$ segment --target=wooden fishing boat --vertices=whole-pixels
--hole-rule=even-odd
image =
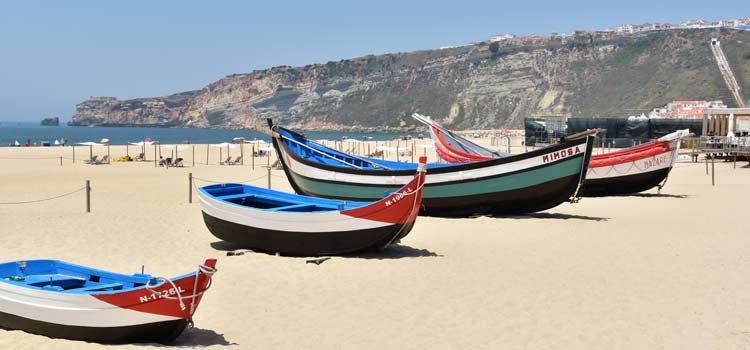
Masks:
[[[685,128],[664,136],[652,142],[614,152],[596,155],[592,156],[587,176],[587,181],[583,189],[584,196],[603,196],[632,194],[642,192],[657,186],[659,191],[664,186],[675,161],[680,147],[681,139],[689,135],[689,130]]]
[[[24,331],[49,337],[105,343],[157,342],[168,343],[178,337],[188,325],[192,326],[192,318],[205,291],[209,288],[212,276],[216,271],[216,259],[208,259],[194,272],[170,279],[143,274],[123,275],[55,260],[34,260],[6,262],[0,265],[0,327]]]
[[[199,188],[199,196],[205,223],[211,233],[221,239],[250,249],[292,255],[316,256],[342,254],[376,248],[383,248],[401,239],[411,231],[420,208],[425,177],[425,156],[408,183],[387,193],[380,192],[380,199],[373,202],[355,202],[308,197],[245,185],[231,183],[210,185]]]
[[[421,214],[439,216],[468,216],[476,214],[510,214],[535,212],[551,208],[576,197],[579,187],[583,184],[590,155],[593,137],[587,134],[574,135],[553,146],[520,155],[467,164],[427,164],[430,175],[425,184]],[[297,193],[318,197],[351,200],[376,200],[385,192],[391,192],[410,180],[417,164],[387,161],[351,155],[331,149],[310,140],[300,134],[275,125],[269,120],[272,131],[273,142],[288,179]]]
[[[582,196],[602,196],[634,194],[656,187],[660,190],[665,184],[678,152],[681,138],[689,135],[689,129],[684,129],[664,136],[652,142],[614,152],[596,155],[592,156],[589,164],[585,183],[581,191]],[[435,144],[438,156],[450,163],[461,163],[483,161],[510,156],[509,155],[486,149],[447,130],[428,118],[415,114],[414,118],[429,126],[432,140]]]

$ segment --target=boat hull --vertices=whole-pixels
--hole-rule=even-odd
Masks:
[[[468,195],[462,195],[463,185],[458,183],[447,185],[425,185],[425,193],[432,193],[432,196],[423,195],[420,215],[427,216],[450,217],[463,217],[478,214],[500,215],[505,214],[518,214],[541,211],[552,208],[569,200],[575,193],[578,185],[579,175],[575,174],[569,176],[542,182],[529,186],[501,191],[485,192]],[[310,196],[347,200],[368,200],[367,193],[375,194],[392,191],[393,187],[387,186],[353,184],[308,178],[295,174],[290,174],[296,184],[300,193]],[[493,185],[509,181],[508,179],[497,178],[485,186],[490,189]],[[351,197],[355,192],[359,196],[355,198]],[[475,184],[477,188],[483,185]],[[365,186],[367,191],[362,191]]]
[[[520,155],[474,163],[461,164],[445,167],[427,168],[430,174],[425,184],[420,215],[448,217],[463,217],[480,214],[503,215],[535,212],[552,208],[571,199],[585,179],[593,138],[589,137]],[[320,163],[300,156],[276,135],[273,142],[278,151],[288,179],[297,193],[318,197],[362,201],[378,200],[385,193],[393,191],[409,180],[405,170],[379,170],[354,169]]]
[[[625,195],[639,193],[653,188],[665,181],[669,174],[672,168],[670,167],[649,172],[620,176],[612,176],[587,180],[582,190],[583,196],[590,197],[595,197]]]
[[[244,225],[221,219],[203,212],[204,222],[211,233],[217,238],[252,250],[296,256],[338,255],[373,249],[381,249],[408,234],[414,224],[414,220],[403,224],[397,224],[365,229],[353,229],[345,231],[319,232],[308,232],[277,230]]]
[[[0,327],[11,330],[19,330],[52,338],[62,338],[66,339],[101,343],[116,344],[145,342],[170,343],[182,333],[187,325],[187,320],[181,319],[134,325],[111,327],[94,327],[66,325],[30,319],[0,311]]]

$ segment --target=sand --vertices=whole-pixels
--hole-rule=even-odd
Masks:
[[[81,164],[88,151],[78,147],[76,164],[64,159],[17,160],[7,158],[71,157],[70,148],[0,148],[0,202],[19,201],[48,197],[82,188],[86,179],[92,180],[92,212],[86,215],[83,191],[52,201],[20,205],[0,205],[1,260],[53,258],[125,273],[138,272],[143,264],[148,274],[172,276],[191,271],[207,257],[217,257],[219,272],[195,316],[196,328],[185,332],[174,345],[185,348],[342,349],[743,349],[750,347],[750,239],[746,225],[747,200],[750,196],[750,168],[721,162],[716,164],[716,186],[712,186],[703,163],[678,162],[661,196],[654,190],[631,197],[588,198],[534,215],[461,219],[419,218],[413,231],[399,245],[383,252],[333,258],[320,265],[306,264],[304,259],[253,253],[228,257],[225,250],[235,248],[214,238],[204,226],[198,203],[188,204],[188,172],[199,178],[223,181],[255,180],[254,184],[266,186],[265,158],[256,158],[256,167],[205,165],[205,145],[197,145],[196,167],[190,167],[191,153],[184,153],[187,167],[165,169],[150,163],[118,163],[96,166]],[[103,345],[55,339],[14,331],[0,330],[0,349],[101,349]],[[272,170],[272,185],[274,189],[291,190],[281,170]],[[158,344],[112,346],[121,349],[155,348]],[[111,147],[112,156],[124,154],[124,147]],[[106,147],[94,148],[94,154],[106,154]]]

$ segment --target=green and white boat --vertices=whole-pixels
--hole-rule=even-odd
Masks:
[[[593,140],[592,131],[570,136],[553,145],[522,154],[479,162],[458,164],[427,164],[428,174],[424,188],[421,215],[440,216],[468,216],[480,214],[500,215],[530,213],[548,209],[568,201],[575,201],[584,182],[590,157]],[[309,140],[303,135],[275,125],[269,120],[275,147],[288,179],[297,193],[310,196],[357,201],[375,201],[396,190],[412,179],[417,167],[416,163],[395,162],[356,156],[334,150]]]

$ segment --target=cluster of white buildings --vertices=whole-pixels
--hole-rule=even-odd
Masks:
[[[599,31],[603,32],[623,34],[628,34],[661,30],[684,29],[719,28],[729,28],[741,30],[750,30],[750,18],[739,18],[737,19],[729,19],[716,21],[712,22],[701,19],[691,20],[684,21],[678,24],[666,23],[659,23],[629,24],[621,25],[615,28],[609,28]],[[517,38],[515,34],[496,34],[489,38],[489,42],[500,42]],[[568,36],[568,34],[562,34],[552,33],[551,36],[554,37],[558,36],[563,37]],[[597,32],[597,30],[577,30],[574,32]],[[540,36],[534,35],[521,38],[535,38]]]
[[[717,110],[720,109],[727,109],[727,106],[720,100],[709,101],[701,100],[681,100],[671,102],[663,107],[652,110],[648,115],[649,118],[667,118],[690,119],[701,119],[704,117],[706,110],[711,109]]]
[[[750,30],[750,18],[741,18],[737,19],[729,19],[712,22],[701,19],[684,21],[678,24],[666,23],[648,23],[632,25],[632,24],[621,25],[616,28],[609,28],[604,31],[608,32],[625,33],[635,33],[659,30],[682,29],[722,28],[730,28],[744,30]]]

